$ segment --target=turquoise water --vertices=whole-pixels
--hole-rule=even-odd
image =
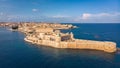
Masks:
[[[23,40],[24,36],[22,33],[18,32],[12,32],[4,28],[0,28],[0,68],[120,68],[120,52],[110,54],[105,52],[100,51],[88,50],[82,50],[64,49],[56,49],[54,48],[37,45],[35,45],[28,43]],[[107,41],[113,41],[117,43],[117,47],[120,47],[120,24],[72,24],[78,26],[79,28],[68,30],[62,30],[62,32],[71,32],[71,31],[76,35],[73,37],[77,38],[94,40]]]

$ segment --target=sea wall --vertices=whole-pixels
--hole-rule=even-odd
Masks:
[[[68,48],[81,49],[88,49],[101,50],[107,52],[115,52],[116,50],[116,43],[112,42],[104,42],[98,41],[84,40],[79,40],[77,39],[73,42],[61,42],[60,45],[61,48]]]
[[[75,39],[75,41],[71,41],[67,42],[63,41],[65,42],[60,41],[60,42],[51,41],[47,40],[48,41],[44,40],[40,40],[36,38],[28,37],[24,39],[24,40],[32,43],[41,45],[48,46],[56,48],[64,48],[79,49],[90,49],[99,50],[111,53],[114,52],[116,52],[116,43],[112,42],[107,42],[95,41],[87,40]]]

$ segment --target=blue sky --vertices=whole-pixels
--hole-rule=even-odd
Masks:
[[[0,0],[0,19],[1,23],[3,21],[33,21],[40,22],[38,21],[55,22],[69,22],[86,23],[118,23],[120,22],[119,17],[120,19],[120,0]]]

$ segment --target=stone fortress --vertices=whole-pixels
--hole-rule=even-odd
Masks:
[[[74,35],[71,31],[71,33],[62,33],[61,34],[60,29],[68,29],[75,28],[77,27],[70,24],[66,24],[50,23],[21,23],[17,24],[15,22],[15,24],[13,23],[12,25],[18,25],[18,31],[22,32],[26,35],[25,36],[24,40],[31,43],[40,45],[53,47],[56,48],[64,48],[79,49],[88,49],[99,50],[111,53],[116,52],[117,49],[116,44],[117,43],[106,41],[96,41],[90,40],[76,39],[75,40]],[[11,24],[9,23],[5,23],[7,24],[1,24],[1,26],[9,26],[11,27]]]
[[[32,31],[31,32],[27,32],[26,37],[24,39],[25,41],[30,42],[34,44],[42,45],[47,46],[53,47],[56,48],[64,48],[79,49],[90,49],[99,50],[111,53],[114,52],[116,52],[116,43],[112,42],[104,41],[94,41],[90,40],[76,39],[75,40],[74,35],[71,31],[71,33],[61,33],[59,29],[60,29],[62,29],[62,27],[58,27],[60,28],[58,29],[56,28],[46,27],[48,26],[44,27],[46,26],[42,27],[44,26],[40,27],[31,28],[35,30],[34,31],[29,29],[29,30],[27,28],[27,31]],[[51,24],[54,25],[55,27],[55,24]]]

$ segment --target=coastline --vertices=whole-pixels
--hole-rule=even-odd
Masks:
[[[48,24],[44,23],[40,24],[30,23],[25,23],[21,25],[20,25],[18,29],[18,31],[19,31],[26,34],[26,38],[25,36],[24,40],[33,44],[44,45],[44,46],[48,46],[56,48],[66,48],[64,49],[68,48],[69,50],[69,48],[74,49],[85,49],[98,50],[110,53],[116,52],[117,50],[116,45],[117,44],[113,42],[97,41],[90,40],[76,39],[74,38],[74,34],[70,33],[62,33],[61,34],[60,29],[70,29],[72,27],[74,27],[74,28],[71,29],[74,29],[75,28],[73,25],[69,25],[69,27],[66,23],[65,25],[61,24]],[[52,27],[52,28],[50,27],[51,25]],[[55,27],[58,26],[60,27]],[[38,27],[39,26],[41,27]],[[44,38],[45,37],[47,38]]]

